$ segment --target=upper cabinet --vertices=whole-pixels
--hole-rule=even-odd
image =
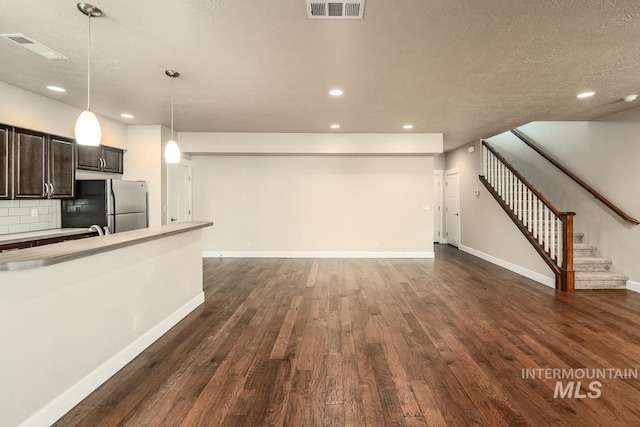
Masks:
[[[74,197],[75,183],[75,143],[71,139],[53,136],[34,131],[16,128],[13,133],[13,199],[40,199],[44,198],[63,199]]]
[[[77,168],[83,170],[97,171],[122,174],[123,172],[123,150],[104,146],[94,147],[77,145]]]
[[[49,141],[49,181],[52,186],[50,196],[52,198],[73,198],[75,194],[75,141],[71,139],[54,136],[50,136]]]
[[[10,136],[11,130],[10,126],[0,125],[0,199],[7,199],[11,198],[11,168],[12,164],[11,160],[11,141]]]

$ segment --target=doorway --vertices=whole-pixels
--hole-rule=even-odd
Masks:
[[[166,224],[187,222],[192,220],[192,183],[191,179],[192,167],[191,161],[181,160],[180,163],[167,165],[167,211]]]
[[[446,242],[453,246],[458,247],[460,243],[460,174],[458,168],[445,171],[445,180],[446,206],[445,210],[446,224]]]

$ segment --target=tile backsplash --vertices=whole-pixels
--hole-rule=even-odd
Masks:
[[[60,200],[14,200],[4,201],[0,200],[0,235],[60,228],[60,214],[61,204]]]

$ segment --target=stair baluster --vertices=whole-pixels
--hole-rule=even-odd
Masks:
[[[566,292],[573,292],[575,284],[575,274],[573,267],[573,212],[561,212],[556,208],[498,153],[483,140],[482,145],[482,174],[479,178],[483,184],[554,272],[556,279],[556,289]]]

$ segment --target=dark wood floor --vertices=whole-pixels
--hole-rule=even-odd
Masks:
[[[600,399],[553,398],[556,379],[522,379],[522,368],[605,368],[636,369],[640,364],[640,295],[625,291],[581,291],[571,295],[559,293],[447,246],[437,246],[435,260],[221,259],[204,261],[205,303],[55,424],[61,426],[270,426],[461,426],[470,425],[595,426],[640,426],[640,382],[635,379],[603,379]]]

